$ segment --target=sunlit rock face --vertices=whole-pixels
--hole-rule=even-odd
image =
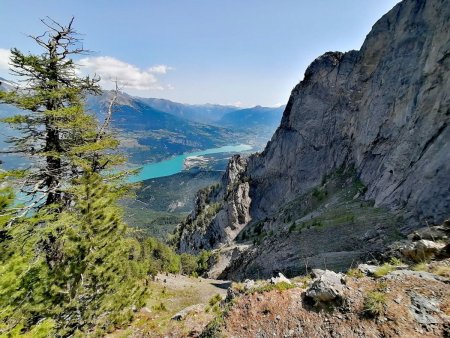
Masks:
[[[239,232],[260,223],[267,234],[262,241],[258,237],[253,246],[232,261],[221,277],[268,276],[275,271],[299,271],[300,257],[318,267],[342,269],[380,249],[392,239],[392,227],[404,234],[427,224],[439,224],[450,216],[450,63],[450,7],[445,0],[405,0],[397,5],[374,25],[360,50],[347,52],[328,52],[314,60],[305,73],[304,79],[293,89],[280,125],[264,151],[238,163],[233,159],[223,180],[223,188],[211,198],[222,207],[217,215],[199,231],[190,229],[197,242],[207,243],[206,248],[217,248],[234,241]],[[302,232],[287,233],[285,222],[280,217],[288,204],[323,184],[325,178],[343,168],[351,168],[366,189],[356,199],[374,202],[371,210],[384,209],[392,216],[375,217],[365,223],[360,219],[344,224],[309,227]],[[338,205],[330,196],[330,204],[310,213],[311,220]],[[184,250],[199,249],[185,237]],[[356,210],[352,201],[355,215],[366,211]],[[297,208],[307,208],[302,201]],[[229,174],[238,172],[234,180]],[[300,221],[293,219],[293,228]]]

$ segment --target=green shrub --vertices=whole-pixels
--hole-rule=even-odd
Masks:
[[[291,233],[296,229],[296,225],[295,222],[291,222],[293,223],[289,226],[288,232],[289,230],[289,233]]]
[[[162,302],[160,302],[160,303],[154,306],[153,307],[154,310],[157,311],[167,311],[167,309],[164,303]]]
[[[319,188],[315,188],[312,193],[312,196],[316,198],[319,202],[323,201],[326,197],[327,195],[327,191],[324,189]]]
[[[403,265],[404,264],[399,258],[393,257],[392,257],[389,262],[390,264],[394,266],[394,267]]]
[[[190,275],[195,272],[196,272],[197,268],[198,268],[197,259],[195,256],[185,253],[184,253],[180,255],[181,265],[181,272],[186,275]]]
[[[173,249],[163,243],[159,241],[154,238],[148,238],[144,240],[144,246],[145,258],[149,260],[149,274],[153,275],[158,272],[180,273],[181,268],[181,261],[180,256],[175,253]]]
[[[374,275],[376,278],[380,278],[387,275],[388,274],[395,269],[394,268],[391,264],[386,263],[381,266],[380,266],[375,270]]]
[[[369,315],[372,316],[379,316],[383,314],[385,310],[386,302],[386,298],[385,294],[379,291],[373,291],[369,293],[368,293],[364,299],[364,305],[363,303],[364,312]]]
[[[196,270],[199,275],[201,275],[207,271],[208,271],[209,267],[209,261],[212,255],[212,252],[210,251],[202,250],[198,257],[197,258],[197,270]]]
[[[209,302],[208,302],[210,306],[213,306],[218,303],[222,300],[222,296],[220,294],[216,294],[216,295],[210,298]]]
[[[213,252],[204,250],[197,256],[185,253],[180,255],[181,273],[187,275],[197,277],[202,275],[209,270],[212,256],[214,257]]]

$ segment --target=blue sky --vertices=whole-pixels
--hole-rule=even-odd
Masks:
[[[359,48],[374,23],[399,1],[396,0],[229,0],[52,0],[1,0],[0,18],[0,76],[11,79],[6,69],[7,50],[13,46],[25,51],[37,52],[36,48],[26,34],[38,35],[45,30],[39,19],[49,16],[62,24],[69,21],[71,15],[75,16],[74,27],[84,35],[84,46],[95,52],[79,61],[85,73],[96,72],[103,76],[105,88],[111,85],[111,78],[119,78],[125,91],[133,95],[164,98],[187,103],[210,103],[272,106],[286,103],[291,90],[301,79],[308,64],[326,51],[346,51]]]

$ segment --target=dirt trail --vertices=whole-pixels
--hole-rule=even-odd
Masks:
[[[140,310],[133,321],[128,328],[115,331],[107,336],[108,338],[131,337],[135,338],[142,337],[181,337],[194,336],[202,331],[205,326],[213,319],[214,315],[209,309],[209,300],[213,297],[218,294],[224,297],[231,282],[212,279],[197,278],[171,274],[160,274],[156,276],[155,281],[150,283],[150,292],[145,307]],[[190,314],[182,321],[177,321],[171,319],[175,314],[188,307],[196,304],[203,304],[198,307],[206,310],[194,311]]]

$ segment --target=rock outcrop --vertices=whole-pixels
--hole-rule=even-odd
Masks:
[[[180,251],[195,252],[202,248],[218,248],[234,240],[252,241],[254,245],[229,265],[221,277],[241,278],[270,276],[276,270],[291,274],[303,268],[322,266],[339,270],[346,268],[353,262],[366,259],[402,235],[427,224],[439,224],[450,215],[450,8],[448,0],[403,0],[376,23],[359,51],[325,53],[314,61],[305,72],[304,78],[293,90],[279,127],[263,152],[244,159],[236,157],[231,160],[220,193],[213,196],[213,201],[220,204],[220,210],[205,227],[181,229]]]
[[[442,225],[423,228],[410,234],[407,239],[392,243],[384,254],[386,258],[391,257],[395,257],[405,262],[414,262],[416,263],[429,261],[433,259],[448,258],[450,257],[450,240],[449,236],[450,232],[450,221],[446,220]]]
[[[343,302],[344,288],[343,280],[344,276],[342,274],[338,274],[332,271],[326,270],[320,270],[320,273],[308,289],[306,290],[305,295],[313,300],[316,305],[323,303],[327,304],[334,303],[339,304]]]
[[[194,253],[206,249],[212,249],[222,245],[227,244],[234,240],[243,228],[252,219],[249,212],[251,201],[249,194],[250,189],[248,181],[245,175],[245,171],[247,164],[247,159],[236,154],[230,159],[220,187],[212,187],[201,191],[197,194],[195,209],[188,217],[185,222],[178,227],[177,232],[180,237],[177,244],[181,252],[189,252]]]
[[[359,51],[327,53],[315,60],[306,71],[303,81],[293,90],[279,128],[263,153],[250,159],[247,172],[252,182],[252,213],[259,219],[277,210],[281,204],[319,184],[324,176],[343,165],[354,164],[359,177],[368,188],[364,198],[374,200],[376,205],[384,205],[390,208],[404,211],[412,228],[426,220],[434,224],[442,222],[450,213],[450,130],[449,126],[450,116],[450,7],[447,0],[406,0],[396,6],[376,23]]]

